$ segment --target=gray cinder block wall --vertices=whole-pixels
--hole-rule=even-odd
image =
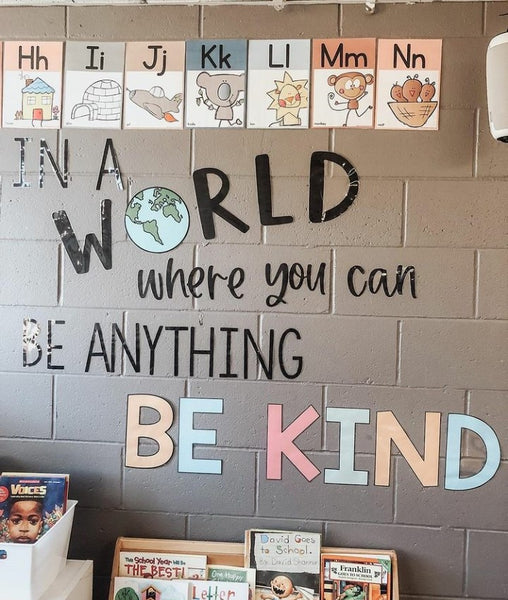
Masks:
[[[152,40],[210,38],[331,38],[338,37],[443,38],[443,57],[440,131],[309,130],[293,131],[186,130],[179,132],[64,130],[54,132],[0,130],[2,190],[0,202],[0,309],[2,328],[0,351],[0,468],[71,472],[71,496],[79,501],[69,555],[95,560],[95,600],[105,599],[116,536],[134,536],[239,541],[249,527],[299,528],[322,532],[325,544],[393,548],[399,552],[401,597],[408,599],[499,599],[508,597],[507,419],[507,260],[508,148],[492,139],[487,125],[484,62],[488,39],[507,28],[499,14],[508,11],[508,3],[452,2],[408,5],[384,4],[367,16],[362,5],[289,6],[279,12],[264,6],[170,7],[149,6],[0,8],[0,37],[5,40]],[[218,341],[215,366],[201,354],[191,375],[186,350],[182,350],[185,366],[175,375],[172,351],[158,355],[151,375],[146,344],[137,374],[125,355],[110,373],[96,356],[86,365],[95,323],[101,324],[108,344],[114,322],[134,346],[136,322],[153,333],[160,326],[250,329],[266,352],[270,331],[298,330],[302,341],[291,350],[304,356],[304,371],[294,380],[286,379],[278,366],[270,380],[252,365],[247,377],[225,377],[225,337]],[[226,274],[239,265],[247,274],[241,302],[222,287],[215,298],[141,298],[137,292],[137,271],[165,271],[168,255],[146,255],[127,240],[123,222],[126,203],[132,193],[157,184],[179,191],[191,211],[191,228],[184,244],[171,253],[176,268],[213,265]],[[222,460],[222,475],[180,472],[175,457],[157,469],[132,469],[125,465],[127,395],[154,394],[168,400],[176,416],[169,430],[178,450],[179,398],[223,398],[223,414],[196,415],[195,428],[217,430],[217,445],[195,448],[195,457]],[[481,487],[460,491],[444,489],[447,419],[449,414],[470,415],[490,425],[501,444],[501,458],[496,474]],[[391,410],[422,455],[425,413],[442,414],[438,486],[424,487],[394,446],[390,485],[375,485],[376,414]],[[360,190],[353,206],[336,221],[309,224],[307,209],[310,154],[323,149],[342,154],[354,165],[360,177]],[[285,428],[311,405],[319,416],[295,442],[322,473],[310,482],[285,458],[280,481],[266,478],[267,404],[283,404]],[[113,269],[105,271],[92,251],[90,272],[76,275],[52,221],[52,212],[65,209],[82,245],[87,232],[100,232],[100,203],[106,197],[112,202]],[[215,167],[228,175],[232,189],[225,205],[250,226],[243,234],[218,218],[215,238],[205,241],[198,220],[191,173],[202,167]],[[368,409],[371,422],[356,425],[355,469],[368,472],[367,485],[325,484],[322,471],[339,467],[339,426],[324,419],[328,407]],[[289,290],[285,303],[269,309],[262,283],[266,263],[327,264],[325,293]],[[392,276],[398,264],[415,266],[418,296],[352,295],[345,284],[350,266],[385,267]],[[260,226],[256,197],[255,156],[270,155],[274,215],[293,215],[292,224]],[[63,190],[47,163],[44,189],[38,189],[39,143],[41,136],[61,161],[65,138],[69,144],[71,183]],[[33,367],[22,367],[21,335],[23,318],[35,318],[41,325],[42,361]],[[470,433],[462,442],[462,476],[478,472],[486,461],[482,438]],[[107,137],[113,140],[125,185],[120,191],[113,176],[105,175],[100,191],[95,188]],[[345,182],[340,168],[328,169],[326,184],[331,199],[344,194]],[[14,187],[19,178],[19,137],[32,137],[26,144],[26,178],[32,188]],[[234,340],[231,354],[238,361],[243,347]],[[48,321],[52,329],[52,353],[47,357]]]

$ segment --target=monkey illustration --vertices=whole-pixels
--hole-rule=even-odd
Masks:
[[[343,125],[346,128],[351,111],[354,111],[358,118],[373,108],[370,104],[361,112],[359,112],[360,100],[367,95],[367,86],[373,84],[374,80],[374,76],[370,74],[365,74],[358,72],[348,72],[343,74],[329,76],[326,82],[335,89],[328,94],[328,104],[332,110],[341,111],[347,111],[345,121]]]

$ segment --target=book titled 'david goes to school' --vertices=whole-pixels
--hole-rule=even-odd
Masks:
[[[256,569],[256,589],[255,600],[278,600],[282,598],[286,600],[316,600],[319,596],[320,552],[321,544],[321,535],[317,533],[289,531],[247,530],[245,542],[245,565]]]

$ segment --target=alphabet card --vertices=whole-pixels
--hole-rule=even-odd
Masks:
[[[374,123],[376,38],[364,38],[362,39],[314,39],[312,46],[312,107],[311,126],[316,128],[327,127],[372,128]]]
[[[299,128],[303,129],[309,127],[309,88],[310,66],[310,40],[250,40],[249,45],[249,61],[247,99],[247,127],[263,129],[274,128],[294,129]]]
[[[67,127],[120,129],[122,120],[124,59],[125,44],[121,42],[66,42],[63,126]]]
[[[193,128],[199,127],[208,128],[243,128],[245,124],[245,86],[247,63],[247,40],[233,39],[235,40],[194,40],[186,42],[186,90],[185,97],[186,117],[186,127]]]
[[[58,129],[61,125],[60,121],[62,92],[62,70],[63,42],[56,42],[13,41],[4,43],[3,100],[3,127],[28,128],[39,128]]]
[[[123,116],[124,128],[159,129],[183,129],[185,57],[185,41],[173,41],[171,42],[130,42],[126,43],[124,112]]]
[[[441,66],[442,40],[423,39],[419,40],[387,40],[378,40],[376,120],[375,129],[412,130],[422,129],[429,130],[437,130],[439,122],[439,105]]]

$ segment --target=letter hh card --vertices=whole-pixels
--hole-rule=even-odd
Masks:
[[[282,128],[286,129],[297,128],[303,129],[309,127],[309,88],[310,66],[310,40],[250,40],[249,45],[249,62],[247,100],[247,127],[263,129],[272,128]]]
[[[376,38],[359,39],[314,39],[312,45],[312,110],[311,127],[328,127],[372,128],[374,124]]]
[[[186,91],[185,102],[186,112],[185,117],[186,127],[193,128],[199,127],[208,128],[243,128],[245,124],[245,89],[247,58],[247,40],[234,40],[192,40],[186,42]]]
[[[62,92],[62,68],[63,42],[46,42],[24,41],[22,42],[4,42],[3,103],[3,127],[28,128],[41,128],[56,129],[60,127],[60,123]]]
[[[172,42],[128,42],[126,46],[125,73],[124,116],[124,128],[159,129],[183,129],[183,109],[185,62],[185,41],[174,41]]]
[[[424,129],[437,131],[439,122],[439,106],[442,40],[422,39],[424,40],[378,40],[376,117],[375,129],[410,130]]]
[[[122,118],[123,90],[124,56],[125,46],[124,42],[66,42],[63,127],[120,129]]]

